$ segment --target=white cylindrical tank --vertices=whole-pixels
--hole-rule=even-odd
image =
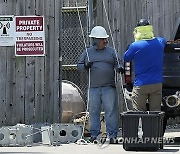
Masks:
[[[85,109],[86,107],[82,97],[82,93],[78,86],[75,84],[71,82],[66,80],[62,80],[62,122],[65,123],[71,122],[73,116],[85,111]]]

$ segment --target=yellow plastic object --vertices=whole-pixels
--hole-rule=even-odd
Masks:
[[[144,40],[150,40],[154,38],[153,30],[153,26],[152,25],[149,25],[145,26],[139,26],[135,28],[133,33],[134,35],[135,41]]]

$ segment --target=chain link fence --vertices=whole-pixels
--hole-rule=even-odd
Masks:
[[[77,71],[77,63],[80,55],[85,47],[84,40],[87,42],[87,28],[88,30],[87,23],[87,10],[86,6],[78,6],[78,10],[76,6],[72,6],[68,7],[62,7],[62,79],[64,80],[68,80],[76,84],[81,90],[83,94],[82,98],[83,97],[86,101],[87,95],[86,97],[87,89],[87,79],[86,75]],[[82,25],[82,30],[81,30],[80,22]],[[84,37],[83,39],[83,35],[84,33],[85,38]],[[80,19],[79,21],[79,17],[80,15]],[[82,35],[82,31],[83,31],[83,34]]]

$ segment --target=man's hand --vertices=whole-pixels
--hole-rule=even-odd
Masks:
[[[91,68],[91,67],[93,64],[93,62],[88,62],[84,64],[84,67],[87,69]]]
[[[117,67],[117,72],[123,74],[125,73],[125,71],[123,67],[119,67],[118,69]]]

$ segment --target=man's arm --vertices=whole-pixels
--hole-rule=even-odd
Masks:
[[[131,62],[134,56],[134,48],[132,44],[131,44],[128,49],[127,49],[123,55],[123,57],[124,61],[129,62],[130,60]]]
[[[77,67],[78,71],[82,71],[80,72],[87,70],[91,68],[93,64],[93,62],[88,61],[87,58],[87,52],[85,51],[84,50],[80,57],[78,62]]]
[[[116,56],[116,64],[115,68],[117,73],[119,73],[123,74],[124,72],[123,64],[121,58],[120,59],[120,54],[116,51],[115,50],[116,54],[115,52]]]
[[[85,70],[85,66],[83,65],[85,65],[86,53],[84,50],[83,53],[80,55],[79,60],[77,64],[77,67],[78,71],[82,72],[83,71]]]

